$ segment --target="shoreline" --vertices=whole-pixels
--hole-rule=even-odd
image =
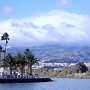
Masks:
[[[14,78],[0,78],[0,83],[31,83],[44,82],[49,82],[53,80],[50,78],[27,78],[29,79],[23,78],[18,78],[20,79]]]
[[[66,76],[56,76],[57,77],[51,76],[50,78],[76,78],[76,79],[90,79],[90,76],[87,76],[85,75],[86,73],[74,74],[74,75],[72,74],[72,75],[66,75]],[[84,75],[85,75],[85,76]]]
[[[39,77],[43,77],[41,76],[45,77],[56,78],[77,78],[86,79],[90,79],[90,70],[84,73],[77,73],[72,70],[73,71],[66,69],[57,70],[49,69],[38,69],[40,70],[36,70],[35,73],[37,73]]]

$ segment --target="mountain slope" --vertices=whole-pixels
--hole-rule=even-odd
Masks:
[[[50,62],[54,62],[52,63],[57,62],[60,63],[58,62],[64,63],[65,62],[69,63],[78,62],[84,61],[85,62],[90,62],[90,47],[82,47],[84,48],[76,47],[62,47],[58,45],[42,45],[44,46],[39,46],[29,47],[29,48],[33,54],[35,54],[37,58],[41,59],[39,60],[47,61],[47,63]],[[15,48],[10,48],[8,49],[8,53],[16,54],[17,53],[22,53],[24,49],[25,50],[27,48],[23,47],[13,47]]]

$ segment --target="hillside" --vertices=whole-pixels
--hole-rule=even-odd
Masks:
[[[83,61],[86,62],[90,62],[90,47],[80,47],[82,48],[78,47],[62,47],[58,45],[46,45],[42,46],[38,46],[30,47],[29,48],[33,54],[35,54],[37,58],[40,58],[38,59],[48,62],[46,63],[50,62],[55,63],[53,62],[64,63],[65,62],[70,63]],[[25,50],[27,48],[23,47],[13,47],[15,48],[10,48],[8,49],[8,53],[16,54],[17,53],[22,53],[24,49]]]

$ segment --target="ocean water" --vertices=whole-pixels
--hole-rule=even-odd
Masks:
[[[37,83],[20,83],[6,84],[0,84],[0,90],[90,90],[90,79],[78,79],[64,78],[52,78],[53,82],[49,82]]]

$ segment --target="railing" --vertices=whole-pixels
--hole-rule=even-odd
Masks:
[[[37,75],[11,75],[13,76],[9,75],[1,75],[0,78],[7,78],[5,79],[9,78],[13,78],[17,79],[22,78],[28,78],[26,79],[31,78],[36,78],[40,77],[36,74]]]

